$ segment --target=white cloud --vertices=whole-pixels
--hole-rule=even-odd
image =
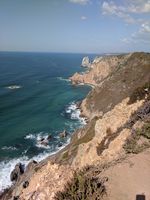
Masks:
[[[102,14],[105,15],[111,15],[120,18],[128,24],[135,23],[139,26],[138,30],[132,34],[129,38],[122,38],[124,39],[120,40],[126,44],[141,43],[145,44],[150,45],[150,21],[146,20],[147,17],[146,18],[142,18],[142,17],[144,13],[144,16],[148,16],[150,13],[150,0],[133,0],[119,1],[123,3],[121,4],[115,2],[117,1],[105,0],[102,5]]]
[[[132,39],[140,42],[150,43],[150,22],[146,22],[145,24],[144,22],[136,33],[132,34]]]
[[[130,3],[128,7],[127,8],[128,12],[133,13],[150,13],[150,0],[130,0]]]
[[[105,0],[102,5],[103,14],[116,14],[118,10],[119,11],[123,12],[124,11],[124,7],[122,6],[117,6],[113,1],[109,2],[105,2]]]
[[[126,38],[122,38],[124,39],[121,39],[121,41],[128,44],[129,42],[130,44],[130,40]]]
[[[143,43],[150,44],[150,22],[146,22],[142,24],[141,25],[138,31],[132,34],[130,38],[124,38],[123,37],[122,42],[127,43],[140,43],[138,42],[142,43],[141,42]]]
[[[85,5],[89,3],[91,1],[87,0],[68,0],[72,3],[79,4],[81,5]]]
[[[123,19],[125,22],[130,23],[135,23],[134,17],[133,19],[126,11],[126,8],[122,6],[117,6],[112,0],[111,2],[107,3],[109,2],[103,2],[102,7],[102,12],[103,14],[114,15],[118,17]]]
[[[108,1],[110,2],[105,1],[103,2],[102,7],[104,13],[114,14],[113,11],[117,11],[127,13],[150,13],[150,0],[129,0],[125,3],[127,3],[127,5],[125,4],[122,6],[115,4],[114,1]]]
[[[150,23],[148,22],[144,23],[141,25],[142,29],[141,27],[141,32],[145,32],[150,33]]]
[[[114,15],[118,17],[123,19],[124,21],[128,23],[132,23],[139,22],[139,20],[137,19],[135,20],[131,15],[131,14],[135,14],[150,13],[150,0],[127,0],[123,5],[119,5],[114,2],[115,1],[104,1],[102,5],[102,13],[105,14],[110,15]]]
[[[87,17],[85,16],[81,16],[81,20],[87,20]]]

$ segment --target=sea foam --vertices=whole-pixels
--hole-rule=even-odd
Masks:
[[[9,150],[13,151],[17,150],[17,148],[12,146],[5,146],[0,149],[5,150]]]
[[[61,77],[57,77],[58,80],[62,81],[71,82],[71,80],[66,78]]]
[[[66,109],[66,113],[69,114],[71,119],[74,120],[78,120],[81,126],[85,125],[86,123],[86,119],[80,116],[81,114],[81,110],[80,110],[75,102],[72,102]]]
[[[19,162],[23,163],[25,166],[32,160],[40,161],[51,155],[55,154],[56,153],[65,147],[70,141],[70,137],[67,138],[67,141],[60,147],[58,144],[54,147],[56,148],[50,148],[52,147],[48,145],[47,147],[37,143],[40,141],[42,137],[43,138],[47,138],[49,134],[47,133],[39,132],[41,133],[34,134],[30,133],[24,137],[24,139],[31,140],[32,140],[35,142],[35,146],[36,146],[39,148],[45,148],[45,151],[36,156],[35,156],[30,159],[26,156],[21,157],[19,158],[15,158],[13,159],[0,162],[0,191],[1,191],[10,186],[11,186],[12,182],[10,180],[10,174],[13,169],[14,169],[15,165]],[[85,118],[80,117],[81,112],[76,103],[74,102],[72,102],[66,107],[65,112],[70,115],[70,119],[75,120],[82,126],[86,124],[86,122]],[[58,140],[61,139],[57,136],[54,137]],[[73,126],[71,122],[70,125],[72,128],[73,130]],[[9,147],[8,148],[9,150]]]
[[[70,138],[68,138],[66,142],[63,146],[59,147],[60,146],[56,146],[55,151],[49,152],[45,152],[38,154],[40,155],[35,156],[30,159],[26,156],[21,157],[19,158],[15,158],[13,159],[0,162],[0,191],[2,191],[6,188],[11,186],[12,184],[12,182],[10,180],[10,174],[11,172],[14,168],[16,164],[20,162],[26,166],[27,166],[28,163],[32,160],[37,160],[35,161],[39,162],[44,159],[51,155],[55,154],[56,153],[62,149],[70,142]]]
[[[20,85],[9,85],[11,86],[7,86],[6,88],[12,90],[19,89],[23,87]]]

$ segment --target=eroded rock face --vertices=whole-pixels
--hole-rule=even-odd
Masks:
[[[56,164],[51,164],[53,163],[48,162],[46,166],[42,167],[41,168],[40,170],[33,174],[32,178],[29,183],[28,186],[21,191],[20,192],[20,200],[34,199],[47,200],[53,200],[56,193],[57,192],[64,189],[66,182],[69,181],[72,176],[72,172],[70,168],[67,166],[60,166]]]
[[[127,122],[131,116],[131,114],[137,110],[142,104],[143,102],[142,100],[134,104],[130,105],[128,105],[129,98],[126,98],[120,103],[116,106],[111,111],[104,114],[102,118],[99,118],[96,122],[94,129],[95,134],[94,138],[90,141],[86,143],[83,143],[79,145],[77,154],[74,159],[72,164],[74,167],[77,166],[83,167],[87,165],[91,165],[97,162],[98,161],[105,162],[109,162],[117,158],[120,154],[124,143],[127,138],[131,133],[129,129],[123,128],[122,128]]]

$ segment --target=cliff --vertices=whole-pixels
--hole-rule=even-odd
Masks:
[[[88,122],[86,126],[76,131],[73,135],[70,144],[65,148],[55,155],[48,158],[42,162],[28,166],[26,170],[12,187],[2,195],[1,199],[19,199],[23,200],[32,199],[38,199],[42,200],[53,199],[64,200],[79,199],[84,199],[125,200],[136,199],[136,195],[145,195],[148,200],[150,197],[149,183],[150,177],[150,172],[149,170],[150,162],[149,158],[150,154],[150,66],[150,53],[141,53],[143,52],[123,55],[96,58],[88,69],[85,74],[79,74],[77,73],[70,78],[73,84],[83,83],[93,85],[94,87],[81,104],[82,115],[84,115],[88,118]],[[27,187],[23,187],[24,181],[28,181]]]
[[[101,60],[97,65],[96,71],[95,74],[97,72],[97,68],[99,69],[99,73],[103,73],[107,68],[108,66],[107,75],[103,78],[101,78],[102,76],[97,77],[95,87],[88,95],[86,99],[83,102],[81,106],[84,115],[88,117],[92,117],[96,115],[102,115],[110,110],[116,105],[124,99],[128,97],[132,94],[135,89],[143,85],[144,85],[144,83],[149,81],[150,54],[148,53],[134,53],[123,56],[112,56],[104,58],[106,64],[107,63],[111,63],[109,64],[101,65]],[[94,67],[91,72],[94,73],[95,69]],[[114,62],[114,60],[117,60],[117,62]],[[87,75],[83,75],[84,78]],[[119,65],[118,63],[118,58],[119,60]]]
[[[125,63],[128,58],[129,56],[130,58],[130,54],[126,54],[128,55],[111,56],[107,57],[96,57],[91,64],[89,69],[83,74],[76,73],[69,79],[71,80],[73,84],[77,84],[81,83],[93,85],[95,86],[98,85],[104,80],[112,73],[116,70],[124,63]]]

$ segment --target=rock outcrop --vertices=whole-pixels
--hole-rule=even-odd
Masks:
[[[24,166],[20,163],[16,164],[16,165],[13,171],[11,172],[10,176],[10,180],[13,181],[17,181],[24,172]]]
[[[64,138],[67,137],[68,134],[66,130],[65,130],[59,134],[60,138]]]
[[[90,69],[88,69],[85,73],[79,74],[80,73],[76,73],[69,79],[71,80],[73,84],[80,84],[80,83],[92,85],[96,86],[98,85],[108,77],[111,73],[116,73],[114,72],[123,65],[131,55],[132,54],[126,54],[128,55],[111,56],[105,57],[107,56],[101,57],[99,57],[95,59],[94,60],[91,64]]]
[[[90,60],[88,56],[86,58],[85,56],[82,60],[82,62],[81,66],[84,67],[90,67]]]

